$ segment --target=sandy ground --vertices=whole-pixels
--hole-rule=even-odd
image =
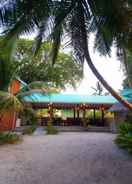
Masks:
[[[1,146],[0,149],[0,184],[132,184],[132,158],[126,152],[119,149],[113,144],[114,135],[109,133],[87,133],[82,132],[78,133],[62,133],[58,135],[49,135],[25,136],[24,140],[21,144]]]

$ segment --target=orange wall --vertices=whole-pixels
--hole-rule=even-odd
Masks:
[[[16,124],[16,113],[12,111],[13,112],[9,111],[7,112],[5,112],[2,117],[0,121],[0,131],[14,130],[13,129],[15,128]]]
[[[17,80],[13,80],[10,86],[10,90],[9,88],[10,92],[10,93],[15,94],[20,90],[20,85],[21,85],[19,81]]]
[[[10,110],[10,111],[4,113],[1,119],[0,120],[0,131],[2,131],[13,130],[16,126],[16,113]],[[13,80],[9,88],[9,92],[15,95],[20,89],[20,82],[17,80]]]

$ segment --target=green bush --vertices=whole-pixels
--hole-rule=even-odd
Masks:
[[[23,123],[24,121],[24,125],[36,125],[37,121],[37,117],[35,111],[31,108],[24,108],[23,112],[20,114],[20,116],[22,120]]]
[[[50,120],[47,124],[47,126],[45,128],[47,134],[57,134],[58,132],[59,131],[55,128],[54,128],[52,120],[51,122]]]
[[[31,125],[33,126],[27,127],[23,130],[23,135],[29,135],[33,134],[36,129],[36,125]]]
[[[0,132],[0,145],[7,144],[12,144],[16,143],[21,140],[21,136],[15,133],[9,132],[8,133]]]
[[[132,124],[128,123],[122,123],[118,128],[118,134],[115,140],[115,143],[120,147],[127,150],[128,152],[132,154]]]
[[[126,116],[126,120],[124,121],[132,123],[132,112],[130,112],[132,111],[128,112]]]

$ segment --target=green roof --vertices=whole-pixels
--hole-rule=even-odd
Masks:
[[[123,90],[122,90],[120,94],[126,99],[129,101],[132,101],[132,88],[128,88]]]
[[[50,94],[45,94],[41,92],[34,92],[30,94],[27,94],[29,95],[23,97],[23,101],[27,102],[36,103],[62,103],[79,104],[83,103],[88,104],[115,104],[113,103],[117,102],[115,98],[111,96],[99,96],[93,95],[95,96],[84,95],[68,94],[62,94],[58,93]]]
[[[109,95],[109,96],[90,95],[86,95],[70,94],[64,94],[58,93],[46,94],[43,92],[39,90],[32,90],[26,93],[23,93],[22,97],[23,101],[31,103],[61,103],[78,104],[82,104],[80,103],[89,104],[113,104],[117,103],[117,100],[113,97]],[[124,89],[126,90],[122,90],[120,94],[127,100],[132,101],[132,89]]]
[[[109,110],[111,112],[127,112],[130,110],[127,108],[122,104],[118,102],[113,105],[112,106]],[[128,99],[129,103],[132,103],[132,89],[128,88],[123,90],[122,90],[120,94],[122,95],[120,96],[123,96],[127,101]]]

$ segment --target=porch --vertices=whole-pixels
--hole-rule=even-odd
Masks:
[[[111,96],[98,96],[78,95],[58,94],[45,94],[39,91],[31,91],[31,94],[28,93],[28,95],[24,95],[23,100],[26,106],[32,108],[37,111],[38,110],[44,109],[47,111],[47,115],[43,117],[38,117],[38,125],[42,126],[46,126],[48,121],[52,119],[53,125],[62,127],[69,126],[67,127],[75,126],[79,126],[84,127],[82,126],[108,127],[108,122],[105,116],[108,109],[115,103],[115,99]],[[70,111],[70,116],[68,115],[63,117],[62,115],[58,116],[56,116],[56,111]],[[97,111],[100,115],[99,119],[97,116]],[[91,113],[90,117],[89,118],[88,113]]]

